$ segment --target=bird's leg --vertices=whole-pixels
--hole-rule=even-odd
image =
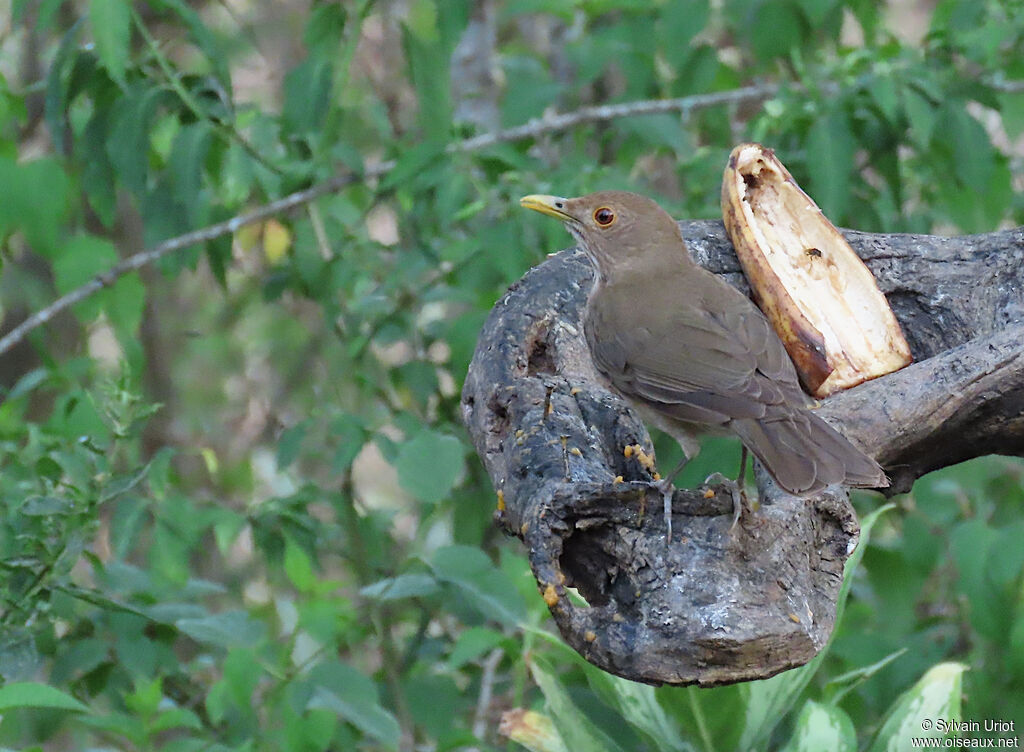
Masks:
[[[740,469],[735,483],[738,488],[739,504],[734,493],[733,500],[734,504],[732,530],[736,525],[743,509],[747,504],[745,486],[745,477],[748,454],[748,450],[745,445],[741,445],[741,456]]]
[[[733,520],[730,530],[734,529],[747,503],[745,487],[745,476],[748,453],[746,446],[742,446],[740,469],[736,480],[729,479],[720,473],[714,473],[705,479],[705,484],[717,483],[726,487],[731,494],[733,505]]]
[[[672,502],[674,490],[672,483],[673,479],[680,473],[687,463],[689,459],[684,451],[681,459],[669,474],[658,482],[657,486],[663,497],[663,506],[666,523],[666,544],[671,543],[672,533]]]

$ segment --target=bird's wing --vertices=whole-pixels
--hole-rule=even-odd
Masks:
[[[720,424],[732,419],[765,417],[775,407],[804,407],[808,401],[799,386],[795,370],[783,346],[762,313],[746,297],[709,273],[702,285],[647,285],[641,304],[626,308],[616,304],[623,296],[594,296],[588,309],[588,336],[597,367],[626,395],[643,399],[652,407],[678,419]],[[694,289],[708,290],[708,294],[693,295]],[[595,330],[604,333],[599,337],[589,336]],[[674,299],[665,301],[666,291]]]

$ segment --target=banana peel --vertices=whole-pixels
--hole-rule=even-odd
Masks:
[[[756,143],[739,144],[731,154],[723,178],[722,205],[724,224],[752,288],[755,299],[785,345],[806,389],[815,397],[821,398],[901,368],[913,360],[900,326],[869,270],[816,204],[799,186],[770,149]]]

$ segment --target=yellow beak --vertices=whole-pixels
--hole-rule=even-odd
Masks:
[[[571,221],[575,219],[564,210],[567,203],[567,199],[557,196],[534,194],[523,196],[520,200],[521,206],[564,221]]]

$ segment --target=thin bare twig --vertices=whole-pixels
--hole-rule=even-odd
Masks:
[[[360,179],[357,174],[343,174],[224,221],[172,238],[146,250],[126,258],[106,271],[54,301],[48,306],[31,315],[0,340],[0,356],[16,345],[35,329],[47,323],[60,313],[114,283],[122,276],[150,264],[171,253],[236,232],[242,227],[260,222],[310,202],[322,196],[338,191]],[[362,178],[380,177],[394,167],[395,162],[391,160],[366,170]]]
[[[522,125],[492,133],[479,135],[449,147],[449,151],[467,152],[480,150],[497,144],[537,137],[548,133],[566,130],[584,124],[611,120],[624,117],[678,112],[684,115],[715,106],[760,100],[773,96],[780,88],[776,83],[750,86],[731,90],[671,99],[643,100],[616,104],[587,107],[568,113],[535,118]]]
[[[9,351],[31,332],[47,323],[60,313],[112,284],[124,275],[137,270],[171,253],[233,233],[245,226],[263,221],[340,190],[360,180],[381,178],[396,166],[396,160],[389,160],[368,168],[362,174],[344,173],[235,217],[170,239],[127,258],[27,318],[0,340],[0,355]],[[611,120],[623,117],[673,112],[687,114],[719,105],[758,100],[770,97],[778,91],[778,85],[764,84],[720,92],[663,100],[643,100],[618,104],[582,108],[573,112],[534,119],[520,126],[481,135],[447,145],[445,151],[449,154],[474,152],[499,144],[518,141],[572,128],[583,124]]]
[[[504,655],[504,651],[500,648],[494,648],[482,663],[482,669],[480,689],[472,727],[472,731],[477,740],[482,740],[487,730],[487,715],[490,709],[493,692],[493,687],[496,671]]]

